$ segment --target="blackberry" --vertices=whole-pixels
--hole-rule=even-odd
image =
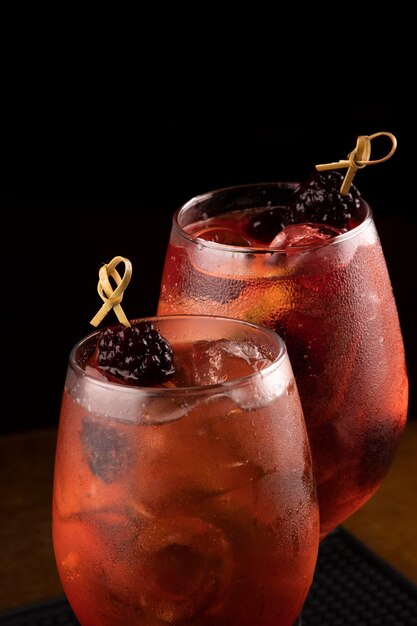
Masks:
[[[295,190],[290,205],[297,222],[312,222],[325,224],[346,230],[350,219],[356,214],[360,204],[360,192],[352,184],[348,194],[342,195],[340,190],[344,177],[339,171],[331,171],[315,172]]]
[[[88,464],[92,472],[103,481],[107,483],[111,483],[128,470],[131,466],[133,453],[126,433],[121,432],[111,425],[106,425],[99,421],[87,416],[83,418],[81,436]]]
[[[162,383],[172,376],[175,370],[173,363],[173,351],[171,345],[154,327],[152,323],[145,321],[140,321],[127,328],[122,325],[113,326],[105,329],[100,333],[98,341],[98,365],[100,369],[109,373],[124,382],[142,386],[150,386]]]
[[[255,214],[249,222],[246,228],[246,232],[250,237],[263,243],[268,243],[289,224],[293,224],[295,220],[291,209],[284,206],[276,206]]]

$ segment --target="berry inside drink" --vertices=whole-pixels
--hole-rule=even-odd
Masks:
[[[113,327],[83,341],[74,352],[68,371],[61,412],[54,481],[53,531],[56,560],[65,592],[82,626],[161,626],[166,623],[193,626],[291,626],[302,605],[311,584],[317,556],[319,529],[318,509],[308,439],[292,370],[283,343],[271,332],[234,321],[183,317],[135,325],[129,328]]]
[[[364,504],[379,486],[393,460],[406,419],[408,387],[402,338],[396,307],[384,257],[369,207],[354,186],[346,197],[338,192],[342,177],[333,172],[314,176],[301,186],[270,183],[224,189],[192,199],[175,216],[164,268],[158,314],[191,313],[221,314],[262,324],[275,330],[286,342],[301,398],[311,445],[320,506],[322,537]]]

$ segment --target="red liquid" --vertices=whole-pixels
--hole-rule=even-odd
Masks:
[[[191,313],[221,314],[263,324],[276,330],[286,342],[301,398],[311,445],[319,498],[322,536],[327,533],[364,504],[379,486],[393,460],[406,419],[408,387],[402,338],[390,281],[377,233],[370,217],[354,228],[361,221],[359,217],[348,225],[353,230],[323,244],[301,249],[289,248],[285,252],[254,250],[262,244],[248,235],[247,223],[255,211],[237,211],[186,227],[188,233],[200,233],[210,226],[228,227],[228,240],[233,241],[230,232],[235,232],[237,241],[245,237],[254,248],[239,249],[196,239],[173,227],[163,275],[158,314]],[[271,231],[270,240],[277,234]]]
[[[90,381],[77,381],[69,374],[62,404],[54,481],[53,531],[56,560],[66,594],[82,626],[162,626],[167,623],[191,626],[290,626],[301,608],[311,583],[317,555],[318,535],[318,512],[311,470],[311,460],[300,406],[290,368],[286,365],[277,384],[285,383],[280,394],[246,410],[238,400],[253,400],[257,387],[248,387],[242,397],[225,393],[187,406],[170,398],[152,398],[142,402],[122,392],[117,398]],[[220,367],[215,362],[215,373],[229,380],[255,371],[245,362],[227,357]],[[176,345],[176,355],[186,364],[191,358]]]

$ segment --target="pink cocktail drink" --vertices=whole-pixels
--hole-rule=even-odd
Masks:
[[[291,626],[311,585],[317,555],[319,532],[318,510],[309,445],[297,389],[284,344],[275,333],[254,325],[225,319],[185,316],[153,320],[161,334],[169,340],[174,352],[175,373],[168,382],[144,387],[122,383],[97,365],[97,332],[80,342],[72,351],[62,404],[56,458],[53,510],[53,532],[56,560],[64,590],[82,626],[160,626],[177,623],[186,626]]]
[[[176,213],[166,258],[158,310],[158,314],[189,313],[220,314],[262,324],[274,329],[286,341],[301,398],[312,450],[319,499],[322,536],[327,533],[364,504],[379,486],[393,460],[406,419],[408,387],[401,330],[387,268],[370,208],[362,198],[357,199],[354,212],[348,214],[342,228],[329,212],[325,214],[326,222],[301,224],[298,217],[288,213],[296,184],[267,183],[218,190],[192,199]]]

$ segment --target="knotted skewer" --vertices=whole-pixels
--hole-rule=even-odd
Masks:
[[[368,136],[366,135],[358,136],[355,149],[349,153],[347,159],[325,164],[316,165],[316,169],[319,171],[334,169],[348,168],[340,189],[341,195],[347,195],[357,170],[370,165],[381,163],[389,159],[395,152],[397,145],[396,137],[392,133],[383,131]],[[392,143],[391,149],[387,155],[379,159],[370,160],[371,148],[371,140],[381,136],[385,136],[389,137]]]
[[[109,263],[102,266],[99,271],[99,279],[97,287],[98,293],[104,304],[90,322],[90,324],[96,327],[111,310],[113,309],[118,319],[125,327],[129,327],[130,324],[120,304],[123,298],[124,292],[130,281],[132,273],[132,265],[128,258],[116,256]],[[122,278],[116,268],[119,263],[124,263],[125,267],[125,271]],[[116,282],[116,288],[114,289],[110,282],[110,277]]]

